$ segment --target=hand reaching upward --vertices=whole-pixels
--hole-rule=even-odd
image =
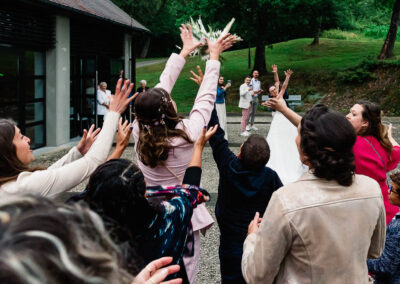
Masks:
[[[189,24],[187,28],[183,23],[180,28],[181,33],[180,35],[183,45],[180,55],[184,58],[185,58],[194,50],[200,46],[204,44],[203,43],[198,41],[194,38],[193,37],[192,28]]]

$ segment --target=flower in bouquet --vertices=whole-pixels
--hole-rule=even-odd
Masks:
[[[190,22],[186,23],[185,25],[191,24],[193,36],[197,41],[204,43],[190,53],[191,56],[200,55],[203,60],[209,59],[209,55],[208,46],[204,38],[208,38],[209,40],[214,42],[225,35],[229,32],[235,20],[234,18],[229,22],[223,30],[215,30],[210,26],[208,24],[208,31],[206,30],[200,17],[197,21],[194,21],[193,18],[190,18]],[[233,34],[232,42],[237,42],[242,41],[242,38],[235,34]]]

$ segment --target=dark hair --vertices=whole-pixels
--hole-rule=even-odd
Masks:
[[[170,138],[176,137],[180,137],[189,143],[193,143],[184,129],[176,129],[177,124],[182,122],[183,117],[177,115],[170,96],[163,88],[152,88],[138,95],[134,103],[136,118],[138,122],[140,132],[138,142],[137,149],[140,161],[144,164],[153,168],[159,165],[165,165],[165,161],[168,159],[169,151],[173,148],[170,142]]]
[[[388,137],[388,130],[386,126],[381,123],[381,111],[380,106],[376,104],[365,100],[357,101],[357,104],[361,105],[363,109],[362,114],[363,120],[368,121],[368,126],[359,133],[359,135],[364,136],[371,136],[375,137],[386,150],[390,154],[392,150],[392,145]]]
[[[317,177],[329,180],[336,180],[340,185],[349,186],[352,184],[355,169],[354,156],[352,149],[356,139],[356,134],[353,127],[347,119],[340,115],[335,113],[329,112],[328,108],[324,105],[319,104],[315,106],[307,112],[301,121],[300,135],[301,139],[300,146],[307,161]]]
[[[275,87],[275,84],[271,83],[268,84],[268,89],[267,89],[269,93],[269,89],[272,87]],[[279,90],[278,89],[278,91],[279,91]]]
[[[219,80],[221,77],[224,78],[223,74],[222,76],[221,74],[218,78],[218,86],[223,86],[223,82],[221,85],[219,82]]]
[[[248,138],[243,144],[241,148],[241,162],[246,169],[251,170],[259,170],[264,168],[268,161],[270,157],[270,149],[265,137],[257,134],[251,134]]]
[[[122,253],[127,262],[133,258],[136,261],[132,267],[130,262],[127,270],[134,274],[138,273],[136,267],[144,267],[143,259],[136,254],[137,246],[135,239],[137,236],[143,234],[148,228],[156,213],[156,209],[150,206],[145,196],[146,187],[143,174],[135,164],[128,160],[122,159],[113,159],[99,166],[91,176],[82,199],[89,204],[90,208],[101,216],[114,242],[123,247]]]
[[[397,171],[395,172],[390,175],[390,179],[399,186],[400,186],[400,171]]]
[[[5,119],[0,119],[0,186],[10,181],[17,179],[18,175],[22,172],[27,171],[31,172],[40,169],[44,169],[39,167],[31,168],[25,165],[18,159],[15,146],[13,141],[15,134],[15,126],[13,122],[9,120]]]
[[[250,78],[250,79],[253,78],[249,75],[250,76],[246,76],[245,79]]]
[[[70,206],[55,203],[47,199],[30,196],[13,196],[0,201],[0,282],[12,284],[33,283],[79,283],[83,284],[96,283],[131,283],[134,277],[120,268],[123,264],[119,251],[108,235],[99,216],[82,204]]]

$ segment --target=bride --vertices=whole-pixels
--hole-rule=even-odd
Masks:
[[[267,166],[271,168],[277,172],[281,180],[284,185],[295,181],[308,169],[300,160],[299,153],[295,141],[298,133],[297,129],[283,114],[278,111],[273,111],[272,116],[273,117],[267,137],[267,141],[269,145],[271,154]],[[290,77],[293,73],[290,69],[285,72],[286,78],[280,90],[279,91],[280,84],[278,74],[277,66],[273,64],[272,68],[274,75],[275,84],[271,84],[268,90],[271,97],[281,98],[284,96]],[[265,101],[262,105],[266,105]]]

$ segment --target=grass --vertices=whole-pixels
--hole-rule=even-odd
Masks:
[[[316,80],[324,80],[337,73],[359,65],[365,58],[377,56],[383,44],[383,40],[364,39],[366,40],[345,40],[321,38],[319,46],[310,46],[312,38],[305,38],[274,44],[272,49],[266,48],[266,57],[267,67],[269,74],[262,78],[262,82],[264,89],[272,79],[271,68],[271,64],[277,64],[280,71],[281,81],[283,78],[283,70],[290,68],[294,71],[293,77],[297,76],[302,77],[312,77]],[[248,69],[248,50],[244,49],[223,53],[225,60],[222,64],[220,73],[225,77],[225,80],[232,80],[232,88],[228,91],[227,106],[227,112],[236,112],[240,110],[237,106],[238,98],[238,88],[242,84],[244,77],[250,73],[251,69]],[[204,71],[205,62],[200,60],[198,57],[188,58],[186,64],[172,92],[174,98],[180,112],[188,112],[191,110],[198,88],[196,84],[189,79],[190,75],[189,70],[196,70],[196,65],[200,65]],[[162,63],[143,67],[137,69],[137,80],[146,79],[150,87],[158,83],[159,77],[166,63]],[[395,54],[399,60],[399,44],[397,43],[395,47]],[[251,49],[252,61],[254,58],[254,48]]]

